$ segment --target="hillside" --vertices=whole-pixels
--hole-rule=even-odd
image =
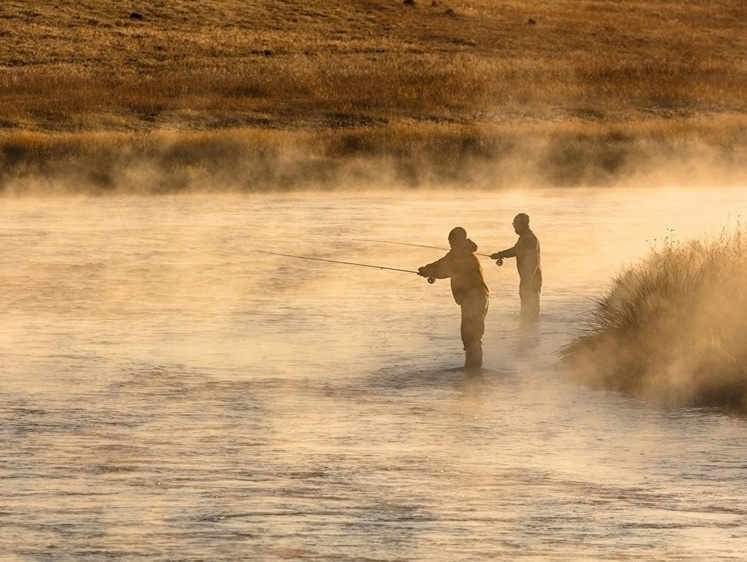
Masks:
[[[121,179],[137,159],[157,168],[161,190],[203,189],[196,177],[244,161],[235,174],[249,174],[232,187],[241,190],[317,187],[350,170],[351,159],[391,163],[391,182],[420,185],[467,179],[467,183],[504,185],[522,178],[526,184],[606,184],[641,177],[650,182],[670,181],[664,166],[682,171],[682,165],[697,158],[699,168],[680,175],[722,181],[743,181],[747,136],[747,6],[741,0],[687,1],[568,0],[499,2],[488,0],[416,0],[412,6],[397,0],[278,0],[247,3],[239,0],[114,1],[4,1],[0,11],[0,123],[1,185],[7,190],[39,177],[56,180],[72,169],[75,178],[85,169],[98,169],[85,177],[94,190],[124,189]],[[356,164],[355,181],[372,183],[368,166]],[[278,161],[295,166],[292,176],[274,177]],[[182,177],[170,187],[170,173]]]

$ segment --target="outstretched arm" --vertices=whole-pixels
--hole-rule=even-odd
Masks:
[[[504,258],[511,257],[516,257],[516,250],[515,246],[504,250],[490,255],[490,259],[501,260]]]

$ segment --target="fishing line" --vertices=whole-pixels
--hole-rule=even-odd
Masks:
[[[424,286],[420,293],[418,297],[403,296],[402,292],[404,287],[413,283],[416,279],[412,278],[407,281],[403,283],[398,287],[397,292],[398,297],[403,300],[412,301],[419,301],[423,300],[429,291],[430,287],[430,284]]]
[[[510,281],[512,284],[516,284],[517,280],[513,276],[502,268],[506,266],[498,266],[499,274],[502,278],[502,282],[499,283],[498,286],[499,287],[497,291],[501,297],[509,299],[514,296],[514,292],[508,290],[507,285]]]

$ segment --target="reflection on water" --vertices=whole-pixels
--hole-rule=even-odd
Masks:
[[[576,334],[591,298],[602,292],[613,275],[672,232],[681,240],[721,230],[747,202],[747,191],[607,192],[458,193],[69,200],[63,199],[0,201],[1,315],[0,349],[5,373],[0,382],[0,475],[2,490],[0,553],[21,560],[144,558],[170,560],[388,560],[573,559],[739,560],[747,549],[745,420],[706,410],[656,407],[622,396],[569,385],[552,369],[557,349]],[[373,239],[441,245],[452,226],[463,225],[484,252],[494,251],[514,242],[511,220],[517,211],[527,211],[542,242],[546,280],[541,321],[535,326],[520,323],[515,265],[484,263],[492,295],[485,342],[485,371],[463,374],[458,311],[445,281],[431,286],[417,276],[258,254],[257,249],[410,269],[434,260],[441,251],[363,241]]]

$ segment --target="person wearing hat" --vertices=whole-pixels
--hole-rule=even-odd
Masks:
[[[461,308],[461,336],[465,353],[465,368],[470,370],[481,369],[483,360],[482,339],[485,329],[485,318],[488,310],[489,292],[481,265],[476,255],[477,245],[467,237],[466,229],[457,226],[448,235],[450,250],[443,258],[417,269],[420,276],[441,279],[450,278],[453,297],[455,301]]]
[[[529,216],[524,213],[518,213],[513,221],[513,227],[519,238],[514,246],[505,250],[491,254],[490,258],[496,260],[497,265],[503,265],[503,258],[515,257],[520,280],[519,289],[522,317],[530,319],[535,318],[539,315],[540,307],[540,297],[542,285],[542,277],[540,244],[538,239],[529,226]]]

